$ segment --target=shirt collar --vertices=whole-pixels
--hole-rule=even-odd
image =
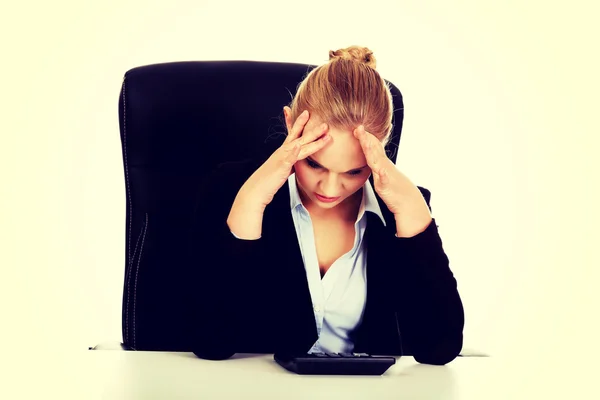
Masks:
[[[365,212],[371,212],[377,215],[381,220],[385,227],[386,223],[377,200],[374,190],[369,180],[367,180],[363,187],[363,195],[357,218],[359,222]],[[296,180],[295,173],[292,173],[288,179],[288,184],[290,196],[290,206],[292,210],[298,207],[304,208],[300,198]]]

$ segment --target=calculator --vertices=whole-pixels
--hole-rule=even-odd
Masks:
[[[275,353],[273,358],[280,366],[293,373],[305,375],[383,375],[396,361],[395,357],[371,355],[366,353],[338,353],[314,352],[300,355],[287,355]]]

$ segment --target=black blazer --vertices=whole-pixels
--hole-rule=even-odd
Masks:
[[[194,259],[191,296],[192,313],[189,318],[194,354],[204,359],[226,359],[237,353],[306,353],[318,338],[310,293],[290,208],[289,188],[286,181],[265,211],[261,238],[257,240],[242,240],[234,237],[225,223],[238,189],[261,164],[255,160],[223,164],[207,177],[200,188],[193,224],[192,249]],[[396,238],[394,216],[377,195],[387,228],[374,213],[368,212],[365,238],[367,245],[367,300],[362,322],[354,334],[355,352],[392,355],[413,355],[418,362],[432,364],[446,364],[458,356],[463,344],[464,310],[434,219],[425,231],[411,238]],[[430,191],[419,187],[429,206]]]

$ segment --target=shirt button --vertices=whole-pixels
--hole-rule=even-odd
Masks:
[[[321,309],[320,308],[317,304],[314,308],[315,313],[316,312],[320,312]]]

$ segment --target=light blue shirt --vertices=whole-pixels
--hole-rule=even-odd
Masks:
[[[316,251],[313,227],[309,213],[301,202],[294,173],[288,179],[291,211],[302,255],[311,296],[318,335],[318,339],[308,352],[352,352],[355,345],[349,337],[361,322],[366,302],[366,274],[367,248],[363,238],[367,223],[366,211],[372,212],[379,216],[385,226],[385,221],[369,179],[363,187],[363,196],[355,224],[355,238],[353,248],[334,262],[322,278]]]

